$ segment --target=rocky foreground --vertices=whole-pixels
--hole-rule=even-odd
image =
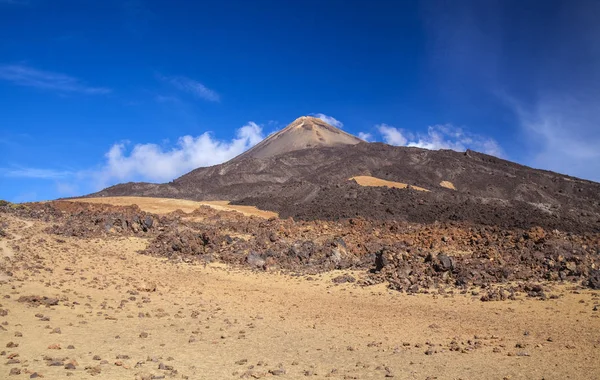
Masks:
[[[41,204],[0,206],[0,331],[4,368],[0,377],[13,378],[187,378],[191,379],[284,377],[291,378],[545,378],[598,378],[600,363],[599,258],[600,236],[592,233],[573,234],[536,228],[522,230],[454,223],[424,225],[401,222],[352,219],[335,222],[264,219],[202,207],[191,213],[149,214],[135,206],[123,207],[65,202],[50,202]]]
[[[289,273],[313,274],[334,270],[364,270],[368,278],[361,285],[384,283],[391,289],[413,293],[442,293],[448,290],[465,291],[473,287],[496,294],[498,286],[504,287],[512,295],[519,290],[538,297],[547,297],[542,287],[545,282],[567,283],[598,290],[600,286],[600,233],[573,233],[536,227],[528,229],[510,229],[459,222],[422,224],[371,219],[351,218],[338,221],[296,221],[289,219],[246,217],[236,212],[217,212],[208,207],[201,207],[188,214],[178,211],[161,215],[144,212],[137,205],[125,206],[60,201],[40,204],[4,206],[3,212],[52,223],[45,231],[53,235],[84,238],[99,237],[137,236],[147,239],[149,245],[140,253],[166,258],[176,262],[218,262],[267,271],[283,270]],[[482,300],[494,300],[499,298],[482,296]]]

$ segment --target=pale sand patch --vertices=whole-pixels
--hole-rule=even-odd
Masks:
[[[186,213],[190,213],[202,206],[208,206],[214,209],[225,211],[233,211],[238,212],[246,216],[256,216],[264,218],[278,217],[277,213],[269,211],[261,210],[253,206],[231,205],[229,201],[195,201],[179,199],[146,197],[132,197],[125,196],[121,197],[78,198],[69,200],[75,202],[82,202],[120,206],[136,205],[144,211],[159,214],[166,214],[178,210],[180,210]]]
[[[403,183],[385,180],[370,176],[354,176],[348,180],[355,180],[359,185],[363,186],[382,187],[399,188],[403,189],[409,187],[415,190],[429,192],[429,190],[421,187],[410,185]]]
[[[454,184],[448,181],[441,181],[439,185],[442,187],[448,188],[449,189],[456,190]]]

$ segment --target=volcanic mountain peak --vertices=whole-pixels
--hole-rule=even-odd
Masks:
[[[248,151],[237,157],[237,159],[244,158],[264,158],[303,149],[327,146],[354,145],[364,141],[357,137],[347,133],[329,124],[318,118],[307,116],[302,116],[295,120],[285,128],[278,132],[271,135]]]

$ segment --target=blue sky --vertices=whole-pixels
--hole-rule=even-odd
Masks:
[[[524,164],[600,181],[600,30],[598,1],[434,1],[234,1],[0,0],[0,199],[31,201],[83,194],[123,181],[168,181],[196,167],[216,164],[231,158],[302,115],[317,115],[367,140],[431,148],[472,149],[491,153]]]

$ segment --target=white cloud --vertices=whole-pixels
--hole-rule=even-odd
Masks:
[[[153,143],[137,144],[128,150],[129,142],[114,144],[105,155],[105,161],[96,167],[82,170],[62,170],[24,167],[10,168],[0,168],[0,177],[15,177],[55,181],[55,190],[59,196],[69,196],[97,191],[103,188],[121,182],[136,181],[167,182],[196,168],[219,164],[229,160],[247,150],[261,141],[264,137],[261,126],[253,122],[249,122],[237,130],[234,138],[230,140],[218,140],[209,131],[197,136],[184,136],[179,138],[175,146],[169,148]]]
[[[376,126],[376,128],[382,136],[384,140],[387,144],[401,146],[406,145],[407,141],[408,141],[401,130],[386,124],[380,124]]]
[[[179,90],[192,94],[196,97],[204,99],[208,101],[219,102],[220,98],[219,94],[212,90],[207,87],[201,83],[192,79],[182,76],[167,76],[157,75],[160,80],[173,86]]]
[[[367,142],[369,142],[373,141],[373,137],[371,133],[359,132],[358,135],[359,138]]]
[[[340,121],[331,116],[326,115],[322,113],[315,113],[314,116],[329,124],[333,126],[342,129],[344,124]]]
[[[253,122],[249,123],[237,130],[235,138],[230,141],[221,141],[216,139],[208,132],[196,137],[188,136],[180,137],[175,147],[171,149],[166,149],[154,143],[138,144],[128,151],[126,143],[114,144],[106,154],[106,161],[99,174],[100,186],[104,186],[119,181],[142,180],[156,182],[163,182],[171,180],[195,168],[214,165],[224,162],[242,153],[259,142],[264,138],[261,127]]]
[[[108,88],[87,86],[78,79],[64,74],[40,70],[24,65],[5,65],[0,67],[0,79],[8,81],[17,85],[61,92],[70,92],[88,94],[106,94],[111,92],[112,90]]]
[[[450,124],[429,126],[426,133],[419,133],[413,134],[385,124],[375,126],[382,136],[385,143],[392,145],[424,148],[430,150],[449,149],[459,151],[463,151],[469,149],[500,157],[504,155],[499,145],[495,140],[465,131]]]

